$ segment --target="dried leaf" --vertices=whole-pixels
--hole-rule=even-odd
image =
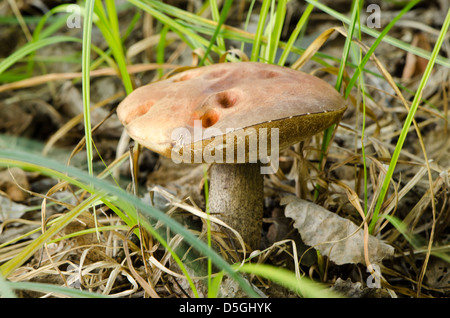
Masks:
[[[364,236],[363,229],[352,222],[313,203],[303,200],[294,197],[286,206],[285,215],[294,220],[294,226],[299,232],[304,243],[317,249],[324,255],[328,256],[330,260],[339,265],[350,263],[365,263],[364,252]],[[373,236],[369,236],[369,258],[371,263],[379,263],[383,258],[393,256],[394,248]]]
[[[402,75],[402,80],[408,80],[418,75],[423,74],[425,70],[428,63],[428,60],[424,58],[416,56],[410,52],[407,52],[405,64]],[[413,40],[411,44],[412,46],[421,48],[428,51],[431,51],[431,47],[429,41],[425,35],[421,33],[414,35]]]

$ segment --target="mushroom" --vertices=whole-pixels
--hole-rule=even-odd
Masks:
[[[234,63],[223,63],[196,68],[181,72],[166,79],[138,88],[122,101],[117,110],[118,117],[134,140],[153,151],[170,158],[176,162],[211,163],[209,202],[210,212],[240,233],[245,243],[252,249],[260,249],[264,197],[263,190],[263,173],[270,173],[270,162],[276,171],[279,151],[314,135],[339,121],[346,108],[344,100],[332,86],[317,77],[295,70],[279,66],[254,62],[238,62]]]

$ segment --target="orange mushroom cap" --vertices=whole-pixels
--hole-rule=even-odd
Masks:
[[[311,136],[338,122],[346,108],[345,102],[339,93],[326,82],[314,76],[295,70],[279,66],[254,62],[237,62],[216,64],[188,70],[177,74],[167,79],[138,88],[121,102],[117,110],[118,117],[131,137],[144,146],[169,158],[177,141],[172,132],[181,128],[189,132],[194,136],[194,122],[201,123],[201,129],[214,128],[214,136],[225,135],[231,130],[244,132],[248,129],[279,128],[279,148],[282,149]],[[208,136],[182,142],[186,145],[200,144],[204,147],[215,138]]]

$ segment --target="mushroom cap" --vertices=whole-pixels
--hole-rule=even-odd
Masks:
[[[216,64],[188,70],[163,80],[136,89],[119,104],[117,111],[118,117],[131,137],[139,143],[151,150],[167,157],[172,157],[176,150],[181,156],[188,149],[195,151],[208,148],[223,149],[224,154],[231,149],[236,150],[243,142],[245,146],[252,134],[259,138],[261,131],[268,132],[268,140],[273,127],[278,129],[279,149],[283,149],[316,134],[339,121],[346,108],[345,102],[339,93],[330,85],[317,77],[285,67],[254,62],[237,62]],[[246,162],[250,150],[246,145]],[[232,133],[233,138],[226,141]]]

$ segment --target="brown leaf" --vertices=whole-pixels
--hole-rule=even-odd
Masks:
[[[292,198],[291,202],[286,205],[285,215],[294,220],[294,226],[299,232],[305,244],[311,246],[320,251],[322,255],[327,255],[332,261],[338,265],[350,263],[358,263],[365,264],[364,249],[364,236],[363,229],[352,222],[333,213],[320,206],[310,202],[296,198]],[[369,236],[369,258],[371,263],[379,263],[383,258],[393,256],[394,248],[373,236]]]
[[[0,190],[6,193],[9,198],[14,201],[18,202],[23,201],[28,197],[28,193],[21,189],[29,190],[30,186],[25,172],[18,168],[13,167],[8,170],[3,170],[5,171],[0,172]]]

